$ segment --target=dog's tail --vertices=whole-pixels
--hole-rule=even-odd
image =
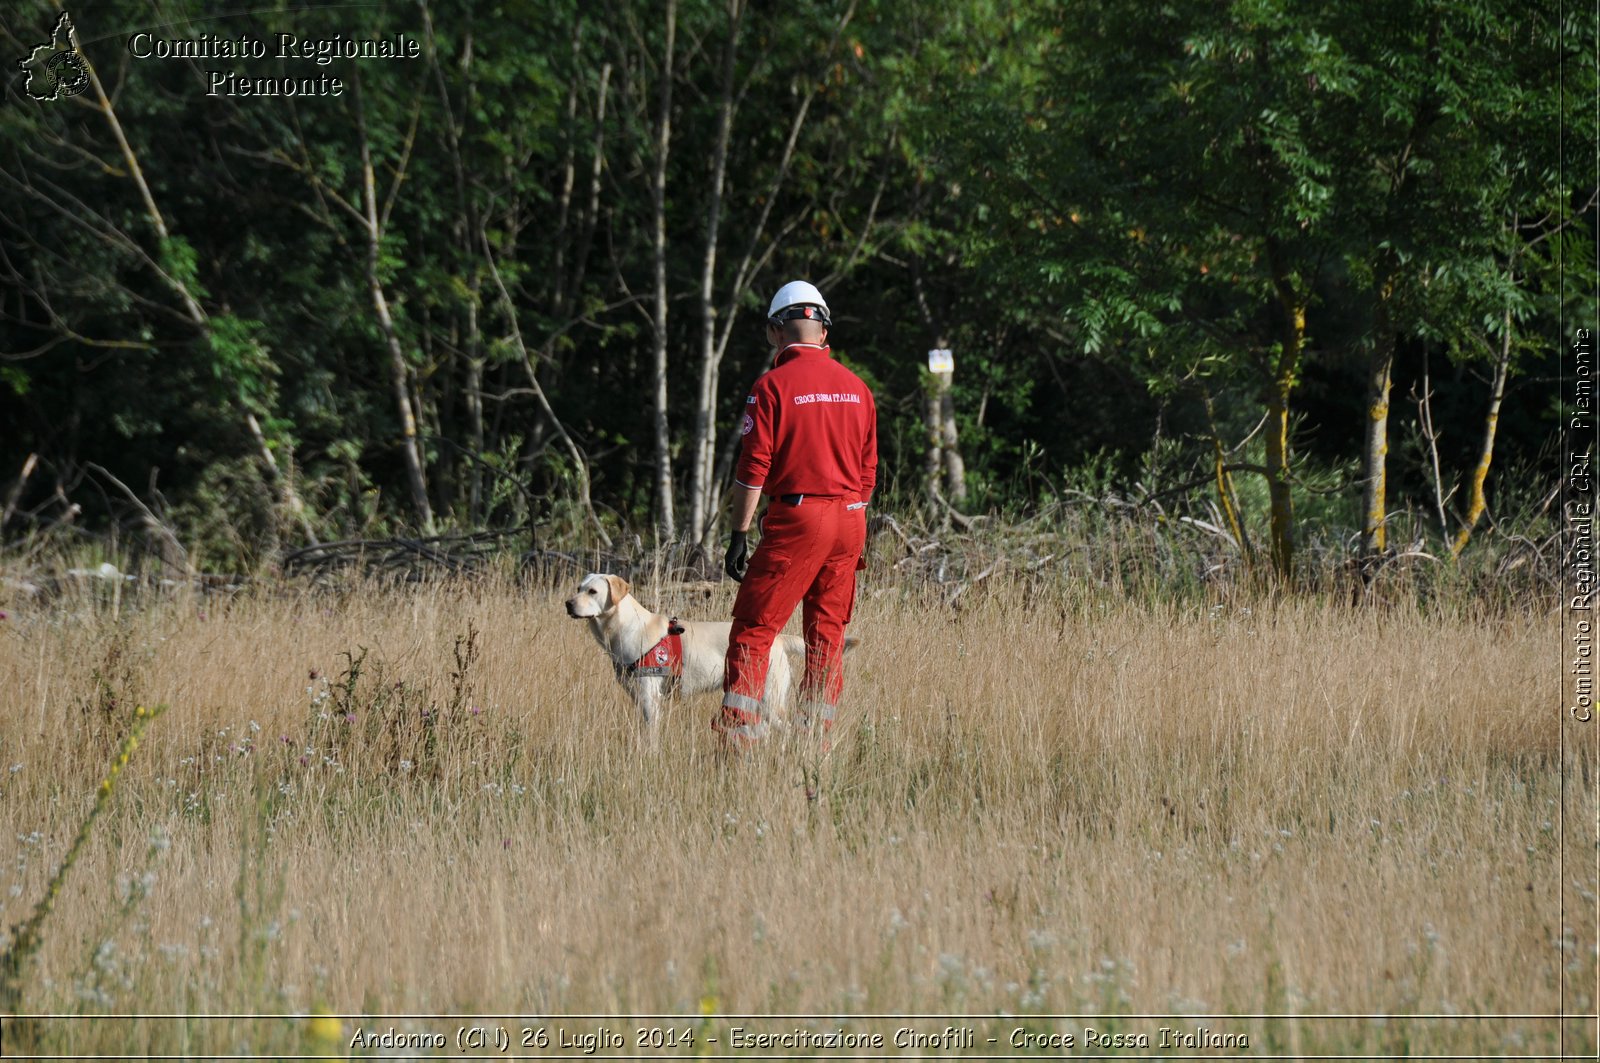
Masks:
[[[794,656],[804,658],[806,648],[803,638],[795,635],[785,634],[779,636],[784,650]],[[860,639],[852,635],[845,635],[845,652],[849,651],[859,644]]]

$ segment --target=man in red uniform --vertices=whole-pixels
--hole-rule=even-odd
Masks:
[[[768,733],[761,705],[771,642],[801,602],[807,657],[797,724],[808,729],[819,720],[826,744],[842,689],[844,633],[853,611],[857,570],[863,566],[867,505],[876,482],[877,450],[875,402],[869,389],[854,373],[832,359],[826,336],[832,318],[820,292],[808,282],[794,281],[780,289],[770,305],[767,336],[775,351],[773,368],[759,378],[746,401],[732,512],[732,536],[724,568],[741,586],[735,602],[726,662],[723,707],[712,723],[727,748],[745,749]],[[748,555],[747,533],[762,493],[770,499],[761,523],[762,537],[753,556]]]

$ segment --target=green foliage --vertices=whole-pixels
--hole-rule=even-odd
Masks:
[[[271,408],[273,378],[279,370],[259,337],[264,328],[262,322],[243,319],[230,313],[210,317],[210,345],[213,356],[212,373],[241,403],[254,412],[265,415]]]
[[[202,298],[206,294],[201,284],[197,251],[189,241],[180,236],[169,236],[159,240],[158,260],[160,267],[172,283],[198,298]]]
[[[812,4],[779,17],[702,0],[679,3],[667,180],[668,412],[674,447],[685,451],[696,410],[702,324],[695,311],[714,203],[721,228],[711,273],[716,328],[731,328],[712,411],[725,455],[748,383],[767,365],[758,322],[766,291],[798,275],[821,282],[838,312],[832,340],[879,396],[884,498],[915,502],[920,489],[922,352],[941,341],[957,351],[956,412],[977,508],[1035,507],[1093,462],[1127,491],[1153,447],[1174,478],[1207,468],[1214,442],[1239,447],[1278,388],[1299,415],[1290,468],[1341,470],[1328,496],[1300,493],[1299,517],[1336,539],[1357,491],[1362,366],[1383,329],[1397,338],[1396,393],[1405,395],[1428,355],[1449,462],[1459,468],[1479,427],[1485,393],[1472,374],[1509,345],[1513,376],[1548,376],[1553,322],[1594,316],[1593,210],[1549,146],[1564,139],[1570,159],[1593,155],[1593,26],[1493,0],[1302,6],[1280,0],[1073,7],[980,0]],[[654,146],[666,25],[653,5],[499,4],[491,16],[469,0],[331,11],[261,9],[215,17],[194,0],[162,5],[166,34],[409,36],[424,50],[419,60],[331,64],[350,87],[342,97],[202,98],[192,63],[125,60],[123,30],[151,21],[140,0],[113,0],[81,15],[80,35],[147,187],[140,189],[108,116],[90,103],[0,107],[0,315],[0,476],[38,453],[41,471],[22,486],[19,510],[42,527],[76,501],[94,526],[134,518],[81,490],[83,465],[98,462],[145,495],[157,469],[167,513],[210,566],[264,559],[283,542],[404,528],[412,518],[394,382],[369,280],[361,142],[370,154],[379,227],[375,271],[394,321],[434,510],[462,527],[549,519],[576,532],[587,525],[576,468],[528,382],[530,367],[587,466],[589,491],[619,531],[650,522],[651,326]],[[1499,455],[1526,461],[1549,440],[1544,404],[1512,396],[1502,419]],[[1392,478],[1401,508],[1426,503],[1431,473],[1398,446]],[[45,0],[28,0],[3,17],[7,41],[31,39],[55,17]],[[1298,364],[1280,372],[1286,305],[1306,306],[1308,344]],[[728,181],[714,201],[710,165],[730,100]],[[229,66],[250,77],[297,73],[276,59]],[[490,252],[510,294],[510,313],[490,277]],[[303,519],[290,513],[286,485],[306,501]]]

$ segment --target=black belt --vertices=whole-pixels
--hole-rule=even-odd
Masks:
[[[824,495],[801,493],[778,495],[779,500],[792,506],[797,506],[801,504],[802,500],[808,497],[818,501],[825,501],[846,497],[842,495]]]
[[[844,498],[850,496],[840,495],[822,495],[799,493],[778,495],[778,500],[792,506],[799,506],[805,498],[809,497],[819,501],[824,501]]]

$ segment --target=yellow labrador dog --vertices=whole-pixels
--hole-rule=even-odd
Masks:
[[[610,657],[619,680],[628,689],[646,725],[652,728],[658,721],[664,697],[673,689],[688,695],[722,690],[730,622],[680,621],[674,630],[668,616],[650,611],[631,595],[629,583],[617,575],[589,574],[565,603],[568,616],[588,621],[591,632]],[[790,699],[791,669],[787,654],[805,655],[804,641],[795,635],[779,635],[773,642],[763,701],[764,714],[770,722],[779,723]]]

